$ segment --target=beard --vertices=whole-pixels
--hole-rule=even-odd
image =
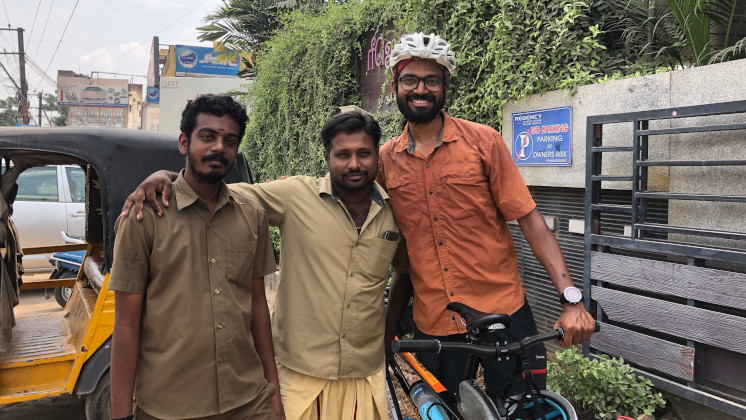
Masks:
[[[340,177],[330,172],[330,178],[336,189],[346,192],[356,192],[371,188],[377,174],[377,168],[371,175],[368,171],[363,170],[355,171],[350,171],[343,173]],[[346,177],[360,175],[364,177],[362,181],[355,183],[351,183],[346,180]]]
[[[197,178],[200,183],[215,184],[221,181],[228,173],[232,169],[233,163],[229,162],[222,154],[217,154],[217,153],[204,156],[202,158],[198,158],[192,155],[188,144],[187,149],[187,162],[190,168],[190,170]],[[203,163],[214,161],[222,163],[226,168],[224,172],[222,172],[216,169],[206,173],[198,171],[194,164],[195,161],[199,161]]]
[[[408,92],[403,99],[400,95],[397,95],[397,104],[400,111],[406,120],[416,124],[427,123],[433,120],[440,113],[444,106],[446,98],[445,91],[439,100],[433,94],[429,92],[423,95],[416,94],[413,92]],[[418,111],[411,108],[407,102],[411,99],[423,99],[431,101],[433,104],[432,108],[426,110]]]

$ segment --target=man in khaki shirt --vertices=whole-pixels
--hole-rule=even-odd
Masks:
[[[389,266],[396,253],[396,270],[407,270],[406,251],[400,246],[401,240],[386,194],[374,180],[377,172],[379,126],[371,117],[357,113],[345,113],[332,117],[321,131],[329,173],[325,178],[293,177],[260,185],[232,184],[230,188],[255,198],[266,210],[271,225],[279,226],[282,239],[279,286],[273,316],[274,338],[283,402],[288,419],[366,420],[387,418],[384,383],[383,325],[384,321],[383,295]],[[171,180],[160,173],[152,176],[127,200],[141,206],[147,191],[163,190],[163,205],[167,207]],[[159,204],[154,199],[149,201],[158,212]]]
[[[186,157],[186,168],[173,183],[175,206],[168,208],[162,218],[147,208],[141,222],[123,216],[117,221],[113,268],[108,287],[116,292],[111,374],[112,416],[115,420],[133,418],[133,392],[137,400],[134,415],[137,419],[268,419],[283,418],[281,402],[276,389],[279,385],[272,344],[269,316],[264,290],[263,276],[276,270],[265,211],[254,200],[237,191],[230,190],[222,180],[234,163],[247,120],[245,109],[228,96],[205,95],[188,104],[182,118],[179,148]]]

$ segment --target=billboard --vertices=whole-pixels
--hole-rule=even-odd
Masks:
[[[126,109],[121,107],[85,106],[70,106],[68,113],[68,126],[77,127],[114,127],[121,128],[125,127],[126,119]]]
[[[113,107],[128,107],[128,81],[124,79],[105,79],[82,77],[68,77],[60,76],[57,78],[58,92],[57,104],[61,105],[84,106]]]
[[[150,103],[157,103],[159,102],[160,94],[160,88],[158,87],[147,87],[147,102]]]
[[[519,166],[571,166],[572,140],[572,107],[567,106],[558,108],[515,113],[511,116],[514,136],[512,153],[514,162]]]
[[[238,73],[240,65],[240,58],[237,51],[231,50],[219,51],[211,47],[207,47],[176,45],[175,70],[177,76],[210,77],[238,77]],[[219,57],[233,54],[233,58],[225,62],[221,61]]]
[[[246,93],[252,81],[239,78],[220,78],[176,77],[161,77],[160,93],[159,131],[178,134],[182,112],[188,101],[206,93],[219,94]]]

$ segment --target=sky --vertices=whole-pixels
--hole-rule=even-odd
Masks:
[[[195,28],[203,24],[202,19],[222,5],[220,0],[0,0],[0,28],[23,28],[27,61],[26,70],[30,97],[40,91],[44,93],[55,93],[55,84],[41,76],[42,71],[56,82],[57,70],[70,70],[90,76],[92,72],[105,72],[144,76],[134,77],[99,74],[104,78],[126,78],[132,83],[145,85],[152,37],[158,35],[160,44],[207,45],[212,44],[197,41],[198,32]],[[17,32],[0,30],[0,52],[18,52]],[[20,85],[18,55],[0,55],[0,61]],[[15,94],[15,87],[0,68],[0,100]],[[31,100],[32,106],[36,106],[37,101]]]

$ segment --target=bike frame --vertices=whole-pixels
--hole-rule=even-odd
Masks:
[[[524,389],[519,398],[508,398],[505,402],[500,398],[495,402],[496,420],[508,419],[507,405],[516,405],[523,408],[524,403],[541,400],[541,393],[533,381],[533,374],[546,373],[546,370],[532,370],[529,364],[525,349],[537,343],[553,339],[563,339],[565,333],[560,329],[551,333],[539,334],[514,343],[506,343],[490,345],[479,344],[478,335],[470,335],[470,343],[442,343],[437,340],[406,340],[409,349],[419,348],[425,350],[440,352],[440,348],[461,349],[470,349],[466,362],[462,382],[476,378],[476,366],[480,357],[505,357],[511,354],[517,357],[522,374],[524,382]],[[465,420],[459,411],[459,393],[454,397],[452,393],[446,390],[440,381],[420,363],[412,353],[404,352],[399,352],[405,360],[415,371],[423,381],[436,395],[441,404],[450,414],[454,419]],[[410,386],[400,369],[397,362],[394,360],[390,362],[394,375],[408,394]],[[486,402],[491,401],[482,388],[477,386],[478,398]],[[536,406],[540,418],[546,418],[546,414],[540,404]],[[598,331],[598,323],[595,330]],[[430,347],[434,343],[436,347]]]

